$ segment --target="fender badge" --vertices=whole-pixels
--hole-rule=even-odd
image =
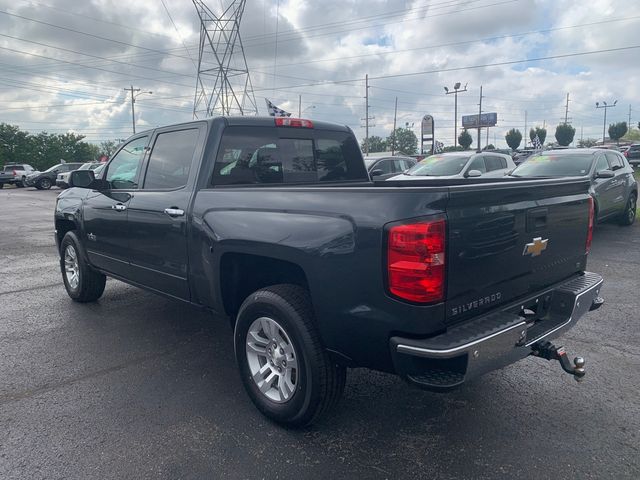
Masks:
[[[530,255],[533,257],[538,256],[547,248],[548,239],[543,239],[539,237],[534,238],[532,243],[526,244],[523,251],[523,256]]]

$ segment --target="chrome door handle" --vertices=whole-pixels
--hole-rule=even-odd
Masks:
[[[119,203],[111,206],[111,208],[117,211],[125,211],[127,208],[127,206],[123,204]]]
[[[181,209],[175,208],[166,208],[163,212],[172,217],[174,217],[183,216],[185,212]]]

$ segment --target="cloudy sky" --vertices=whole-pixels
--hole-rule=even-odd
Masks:
[[[258,109],[266,115],[265,96],[282,108],[297,114],[299,98],[306,117],[348,124],[362,139],[365,110],[365,74],[370,76],[370,135],[388,136],[393,124],[394,100],[398,98],[398,126],[415,124],[416,134],[423,114],[435,116],[436,138],[448,145],[453,143],[453,95],[445,96],[443,87],[460,82],[469,90],[459,95],[458,115],[477,113],[479,90],[483,85],[483,111],[498,113],[498,126],[489,131],[489,142],[504,146],[504,132],[515,127],[523,131],[526,111],[528,127],[547,125],[551,139],[556,125],[564,118],[566,94],[570,94],[569,117],[577,132],[576,137],[602,137],[603,110],[596,110],[595,101],[619,102],[607,112],[607,121],[627,121],[630,105],[632,125],[640,122],[640,3],[626,0],[508,0],[356,1],[248,0],[240,30]],[[125,138],[131,134],[131,109],[125,86],[153,92],[136,100],[137,129],[192,120],[198,61],[199,18],[191,0],[41,0],[0,0],[0,120],[33,132],[79,132],[92,141]],[[217,13],[229,1],[211,0],[206,4]]]

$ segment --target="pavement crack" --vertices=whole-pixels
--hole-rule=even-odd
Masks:
[[[29,287],[17,290],[3,291],[0,292],[0,296],[25,292],[43,289],[59,286],[61,285],[61,282],[55,282],[57,283],[43,285],[39,286]]]

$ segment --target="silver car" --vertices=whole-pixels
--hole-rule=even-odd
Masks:
[[[614,219],[625,225],[631,225],[635,222],[638,193],[638,186],[633,174],[633,170],[624,156],[619,152],[607,149],[565,149],[546,151],[533,155],[515,169],[511,175],[517,177],[552,177],[575,176],[589,176],[591,183],[590,192],[595,201],[595,210],[596,220],[600,222],[605,220]]]
[[[441,180],[474,177],[503,177],[516,166],[510,156],[489,151],[485,151],[478,153],[471,151],[459,151],[432,155],[424,159],[403,174],[389,178],[388,180],[422,180],[430,178]]]

